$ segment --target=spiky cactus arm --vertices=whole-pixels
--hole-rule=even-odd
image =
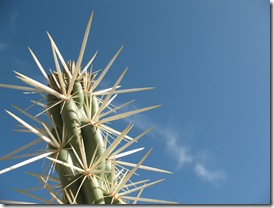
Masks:
[[[38,67],[47,81],[49,85],[44,85],[22,74],[15,72],[21,80],[32,87],[28,87],[0,84],[0,87],[3,87],[45,94],[46,101],[46,105],[36,102],[46,108],[41,113],[46,113],[51,121],[52,125],[47,124],[43,121],[35,117],[30,115],[25,111],[17,107],[18,110],[40,124],[43,128],[35,128],[7,110],[10,115],[23,125],[27,130],[39,136],[39,140],[30,143],[8,155],[3,157],[5,159],[23,150],[33,146],[38,142],[43,141],[47,143],[47,152],[39,154],[32,158],[0,171],[1,174],[35,161],[44,158],[50,160],[59,177],[58,181],[61,186],[61,190],[57,193],[48,185],[47,181],[51,176],[52,170],[49,170],[49,174],[46,178],[42,175],[32,173],[32,175],[39,179],[48,190],[53,199],[41,201],[51,204],[54,198],[58,203],[83,204],[124,204],[131,200],[135,203],[138,201],[168,203],[168,201],[140,198],[143,189],[163,181],[161,180],[146,184],[147,180],[132,182],[130,180],[131,176],[136,173],[137,169],[142,169],[165,173],[171,172],[159,169],[141,165],[151,151],[148,151],[144,157],[137,164],[121,161],[118,158],[135,153],[144,148],[139,148],[124,152],[124,150],[134,143],[151,130],[149,129],[133,139],[128,134],[134,125],[130,125],[121,132],[113,129],[107,125],[113,121],[128,117],[134,114],[139,113],[156,108],[157,106],[153,106],[130,111],[113,115],[112,114],[131,103],[131,101],[114,108],[111,106],[114,99],[119,93],[126,93],[154,89],[152,88],[139,88],[122,90],[118,90],[119,85],[127,70],[125,69],[115,83],[112,88],[96,91],[97,87],[119,54],[122,48],[121,47],[96,79],[94,78],[99,74],[86,71],[94,59],[97,52],[91,59],[85,67],[81,68],[82,60],[92,19],[93,13],[89,20],[78,59],[76,64],[72,61],[66,63],[50,35],[48,34],[51,44],[56,71],[50,71],[49,76],[45,71],[32,51],[29,49]],[[139,191],[136,197],[126,195]],[[114,139],[111,143],[108,139],[109,135]]]
[[[58,104],[58,98],[51,95],[48,96],[48,107],[52,107],[49,111],[52,116],[54,124],[55,124],[57,129],[64,128],[66,133],[64,142],[65,144],[64,149],[60,151],[57,159],[64,162],[68,159],[71,159],[75,163],[77,160],[71,148],[75,149],[75,153],[79,158],[80,154],[83,157],[87,164],[90,164],[92,159],[96,160],[101,157],[105,150],[104,140],[99,128],[95,126],[99,119],[93,120],[87,120],[88,117],[92,118],[98,110],[98,102],[95,96],[90,93],[86,93],[84,97],[83,87],[80,81],[75,80],[72,92],[73,99],[67,100],[54,106],[54,102]],[[57,165],[57,170],[63,189],[67,189],[71,191],[73,196],[77,196],[76,203],[104,203],[104,198],[103,193],[99,186],[98,179],[94,176],[90,175],[84,176],[82,187],[79,179],[76,183],[77,175],[70,168],[60,165]],[[105,166],[105,159],[98,165],[98,169],[103,170],[97,174],[100,178],[104,178]],[[84,106],[91,106],[91,112],[84,112]],[[85,155],[81,150],[81,143],[83,143]],[[65,72],[63,72],[64,77],[69,80]],[[91,113],[91,115],[86,115],[86,113]],[[82,196],[80,193],[86,193]],[[71,182],[73,185],[68,186]]]

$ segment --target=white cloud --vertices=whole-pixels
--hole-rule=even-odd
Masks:
[[[188,163],[191,163],[193,160],[193,158],[189,151],[189,149],[187,146],[180,143],[180,139],[182,142],[187,136],[188,138],[190,134],[189,129],[184,129],[184,134],[177,134],[172,127],[165,127],[157,125],[155,129],[154,128],[150,135],[155,138],[159,139],[159,140],[164,142],[166,147],[167,147],[167,153],[176,161],[178,170]],[[132,123],[140,129],[144,131],[148,128],[152,126],[155,126],[155,123],[149,120],[149,118],[143,114],[138,114],[125,119],[129,122]]]
[[[195,166],[194,170],[197,176],[208,182],[209,182],[215,185],[219,185],[222,181],[226,179],[226,175],[224,171],[218,170],[210,170],[203,165],[204,164],[198,163]]]
[[[221,170],[210,170],[203,164],[206,162],[210,162],[211,154],[210,150],[204,150],[196,152],[190,149],[189,145],[186,145],[186,143],[190,143],[195,136],[194,125],[186,125],[182,127],[178,130],[171,122],[164,126],[152,121],[149,117],[144,114],[138,114],[127,118],[125,120],[130,123],[134,124],[134,126],[144,131],[151,127],[156,125],[156,127],[150,134],[151,137],[155,138],[159,141],[163,142],[167,148],[166,152],[169,154],[170,158],[174,159],[177,164],[177,169],[181,169],[187,165],[192,166],[197,177],[208,182],[213,185],[217,186],[221,184],[227,177],[225,171]],[[127,107],[126,111],[131,110],[132,105],[131,107]],[[133,105],[134,110],[139,107]]]
[[[169,134],[164,136],[168,137],[166,138],[166,142],[169,154],[174,157],[177,161],[177,168],[179,169],[183,167],[184,165],[193,161],[193,157],[190,154],[187,147],[180,144],[179,145],[178,138],[178,137],[174,135]]]

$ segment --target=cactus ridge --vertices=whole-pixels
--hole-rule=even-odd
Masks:
[[[160,169],[142,165],[144,161],[151,151],[150,149],[138,163],[125,162],[119,159],[144,149],[142,148],[124,151],[151,130],[151,128],[134,138],[128,135],[134,125],[130,125],[122,131],[116,130],[109,126],[110,122],[159,107],[158,105],[125,112],[116,113],[121,109],[129,105],[133,100],[116,107],[112,103],[118,94],[149,90],[154,88],[139,88],[118,90],[121,82],[127,71],[127,67],[122,73],[111,88],[100,90],[96,90],[100,83],[123,48],[122,46],[109,62],[101,73],[88,70],[97,53],[92,57],[86,66],[82,68],[82,61],[93,16],[93,12],[89,20],[77,62],[71,61],[66,63],[52,38],[48,32],[51,45],[56,71],[51,70],[48,76],[33,52],[29,49],[38,67],[47,81],[47,85],[38,82],[22,74],[15,72],[18,78],[31,87],[26,87],[4,84],[0,84],[1,87],[23,90],[41,94],[46,103],[36,102],[37,106],[43,106],[43,111],[39,114],[46,113],[52,124],[48,124],[41,119],[30,115],[26,111],[18,109],[34,121],[40,124],[42,128],[34,127],[8,111],[7,112],[23,126],[25,131],[29,131],[39,136],[39,140],[29,143],[5,156],[0,159],[10,158],[20,152],[32,147],[37,143],[43,142],[47,143],[46,151],[30,159],[0,171],[1,174],[43,158],[48,159],[51,165],[49,169],[45,169],[44,174],[28,173],[40,180],[52,197],[48,200],[44,199],[42,201],[50,204],[55,202],[63,204],[121,204],[143,202],[173,203],[174,202],[139,197],[144,189],[163,180],[160,180],[147,184],[147,180],[132,182],[131,178],[138,169],[167,173],[171,172]],[[40,198],[21,190],[21,192],[36,199]],[[53,190],[55,186],[59,186],[59,191]],[[133,196],[134,191],[138,196]],[[56,182],[57,185],[49,185]]]

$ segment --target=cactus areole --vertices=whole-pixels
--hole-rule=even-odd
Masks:
[[[39,139],[20,148],[1,158],[7,159],[21,151],[25,150],[40,142],[46,142],[46,150],[31,158],[5,169],[0,170],[0,174],[41,159],[48,159],[52,167],[44,170],[47,174],[28,173],[40,180],[52,198],[41,200],[46,203],[75,204],[122,204],[142,202],[157,203],[173,203],[168,201],[140,197],[145,188],[163,181],[163,179],[152,182],[144,180],[134,182],[130,179],[138,169],[167,173],[171,172],[142,164],[151,151],[147,152],[138,163],[125,162],[124,157],[137,152],[145,148],[126,149],[152,129],[150,128],[134,138],[128,135],[134,125],[130,125],[122,131],[113,129],[109,124],[113,121],[117,120],[158,107],[158,105],[127,111],[119,114],[119,110],[133,102],[133,100],[115,107],[112,103],[118,94],[154,89],[150,87],[144,88],[120,89],[120,83],[127,70],[125,69],[111,88],[96,90],[100,83],[122,49],[121,47],[100,74],[98,71],[93,72],[90,66],[97,53],[92,57],[86,66],[82,68],[82,61],[92,20],[93,12],[89,20],[77,61],[65,62],[52,37],[48,34],[50,41],[56,70],[51,70],[48,76],[33,52],[29,49],[37,65],[48,84],[44,85],[22,74],[15,72],[20,80],[29,85],[29,87],[4,84],[0,84],[0,87],[22,90],[42,94],[43,98],[35,103],[44,109],[38,115],[33,116],[16,106],[19,111],[39,124],[41,128],[30,125],[12,113],[7,111],[11,116],[21,123],[24,129],[38,135]],[[47,114],[50,124],[39,117],[43,114]],[[20,192],[39,200],[39,198],[25,191]],[[52,186],[49,181],[54,181],[58,185]]]

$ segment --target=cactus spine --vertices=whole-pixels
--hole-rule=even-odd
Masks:
[[[33,127],[13,114],[7,112],[28,130],[39,136],[40,140],[47,143],[47,152],[26,161],[2,170],[0,174],[42,158],[47,158],[52,164],[58,176],[61,187],[59,192],[54,192],[43,175],[29,173],[43,182],[53,199],[45,202],[51,203],[55,200],[60,204],[122,204],[140,201],[148,202],[171,203],[167,201],[143,198],[139,197],[143,189],[163,181],[161,180],[150,183],[145,183],[149,180],[130,182],[131,176],[139,169],[167,173],[171,172],[142,165],[151,150],[136,164],[122,161],[118,158],[140,151],[144,148],[133,149],[125,152],[124,150],[133,144],[152,129],[149,129],[133,139],[128,134],[134,125],[130,125],[122,131],[115,130],[106,124],[126,117],[158,107],[153,106],[116,114],[114,113],[132,102],[128,102],[117,107],[113,107],[112,102],[118,94],[153,89],[151,88],[138,88],[122,90],[118,90],[119,85],[127,70],[126,68],[112,87],[104,90],[95,90],[117,57],[122,48],[117,52],[100,74],[88,70],[97,53],[91,59],[85,67],[81,69],[82,61],[93,16],[92,14],[89,20],[77,62],[70,61],[66,63],[50,35],[48,34],[51,44],[56,70],[47,75],[34,53],[30,50],[33,57],[43,75],[48,82],[47,86],[40,83],[22,74],[15,72],[21,80],[32,87],[28,87],[0,84],[1,87],[30,91],[43,94],[46,104],[36,103],[45,107],[42,113],[46,113],[52,125],[29,115],[26,111],[16,108],[35,121],[42,125],[44,129]],[[9,154],[11,156],[35,144],[34,142]],[[52,170],[45,170],[50,172],[46,178],[51,179]],[[138,191],[138,196],[127,195]]]

